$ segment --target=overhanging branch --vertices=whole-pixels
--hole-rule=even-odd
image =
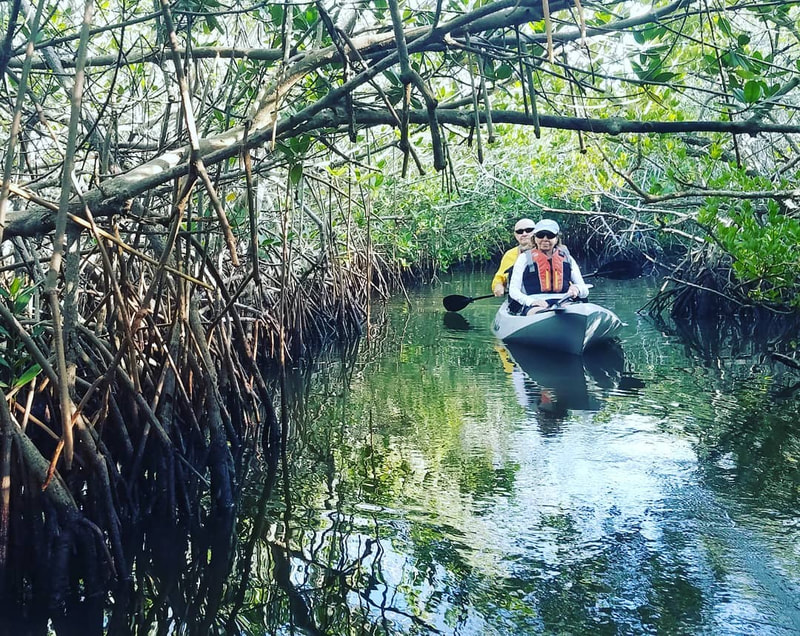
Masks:
[[[598,134],[668,134],[696,132],[745,134],[754,136],[761,134],[800,134],[800,125],[763,122],[757,120],[735,121],[649,121],[568,117],[540,114],[537,121],[542,128],[581,131]],[[156,187],[187,174],[189,148],[173,150],[129,172],[105,181],[100,187],[86,193],[84,197],[96,217],[123,213],[126,202]],[[283,119],[275,129],[279,138],[288,138],[314,131],[335,129],[348,124],[349,116],[342,108],[325,110],[301,121],[296,116]],[[34,204],[28,210],[8,213],[4,237],[39,235],[51,231],[53,223],[53,213],[43,205]],[[200,152],[205,165],[211,165],[234,157],[242,150],[243,138],[241,127],[201,140]],[[396,120],[389,111],[375,109],[356,109],[356,119],[362,127],[396,126]],[[440,109],[437,112],[440,123],[469,129],[475,122],[475,113]],[[491,118],[495,124],[533,126],[537,123],[532,116],[504,110],[491,111]],[[272,129],[268,128],[250,134],[244,143],[247,149],[260,147],[272,138]],[[409,122],[426,126],[430,119],[427,110],[409,110]],[[69,212],[82,217],[83,204],[76,201]],[[478,115],[482,123],[486,123],[486,113],[482,111]]]

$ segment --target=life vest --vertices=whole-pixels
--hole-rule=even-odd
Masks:
[[[526,294],[549,293],[559,293],[566,292],[569,288],[571,277],[571,263],[566,252],[556,247],[550,260],[543,252],[537,250],[529,250],[526,254],[527,263],[523,275],[523,289]]]

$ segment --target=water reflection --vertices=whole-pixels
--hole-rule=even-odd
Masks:
[[[660,316],[656,318],[656,323],[663,331],[676,335],[690,354],[712,364],[717,360],[742,358],[750,360],[759,358],[771,352],[781,352],[796,355],[797,346],[798,324],[788,321],[785,317],[767,313],[757,314],[750,310],[739,315],[722,315],[713,320],[701,319],[691,321],[681,320],[667,320]]]
[[[453,331],[466,331],[471,328],[470,324],[466,318],[457,312],[448,312],[450,311],[444,313],[443,318],[443,323],[446,328]]]
[[[619,388],[628,392],[643,387],[645,383],[629,373],[625,373],[625,360],[622,348],[616,343],[610,343],[588,350],[581,356],[565,354],[548,350],[517,345],[498,343],[497,349],[504,367],[511,377],[519,404],[525,408],[536,409],[546,420],[557,421],[567,416],[570,411],[597,411],[602,408],[604,396],[611,390]]]
[[[337,352],[287,378],[283,393],[290,437],[280,459],[265,452],[243,465],[241,502],[235,537],[224,536],[233,566],[228,583],[212,603],[207,540],[174,543],[182,573],[178,586],[141,566],[140,575],[155,591],[140,603],[154,607],[140,623],[154,633],[202,633],[193,624],[238,634],[441,634],[471,636],[522,634],[792,634],[800,632],[800,505],[798,499],[800,444],[800,403],[790,395],[779,400],[780,388],[797,384],[797,376],[781,379],[749,358],[748,364],[688,355],[681,341],[635,316],[639,291],[628,282],[624,294],[594,289],[618,300],[614,308],[629,325],[620,348],[591,351],[582,357],[502,347],[489,331],[493,305],[475,305],[463,314],[441,316],[440,295],[411,307],[403,305],[358,349]]]

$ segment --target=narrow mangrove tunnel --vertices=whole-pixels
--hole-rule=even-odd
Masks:
[[[481,2],[160,0],[8,1],[0,6],[0,634],[535,633],[791,633],[798,630],[796,558],[775,546],[797,528],[796,405],[800,311],[799,3],[655,1],[495,0]],[[596,301],[609,329],[572,334],[573,359],[510,350],[507,336],[486,329],[507,292],[513,319],[531,311],[588,321]],[[610,365],[582,354],[606,335],[618,346]],[[595,463],[611,495],[582,491]],[[656,451],[651,456],[615,446],[615,435]],[[561,442],[582,449],[572,472]],[[459,311],[442,311],[446,296],[458,297]],[[539,368],[556,368],[555,378],[536,380]],[[513,450],[536,449],[539,465]],[[640,490],[616,487],[630,478]]]

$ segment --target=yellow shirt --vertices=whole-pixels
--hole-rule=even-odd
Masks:
[[[516,260],[520,253],[518,245],[505,252],[501,260],[498,270],[494,276],[491,283],[492,291],[498,283],[502,283],[507,288],[509,276],[508,270],[512,268]]]

